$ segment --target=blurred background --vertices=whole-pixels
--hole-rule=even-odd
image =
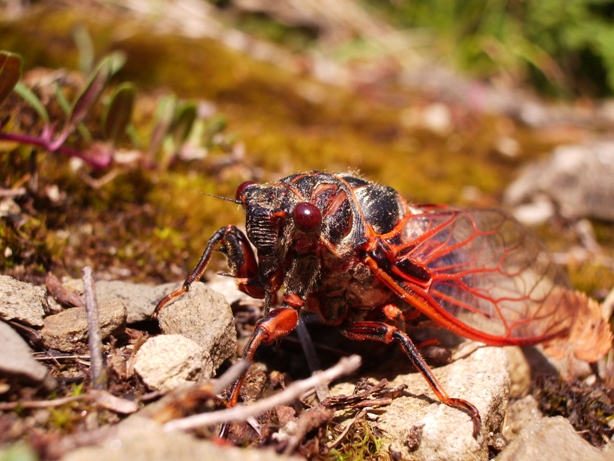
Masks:
[[[602,0],[544,0],[388,1],[326,0],[28,1],[0,0],[0,49],[22,57],[20,84],[0,106],[0,184],[2,191],[0,214],[0,272],[39,282],[48,271],[78,277],[83,266],[90,263],[102,278],[162,281],[182,279],[196,262],[211,233],[218,227],[244,219],[235,205],[202,194],[215,194],[233,198],[237,185],[246,180],[269,181],[304,170],[357,171],[369,179],[392,186],[410,201],[469,206],[506,206],[537,231],[578,286],[601,301],[613,286],[614,148],[609,136],[614,122],[614,106],[609,99],[614,91],[614,2]]]

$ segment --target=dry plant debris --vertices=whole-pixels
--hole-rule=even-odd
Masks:
[[[593,445],[599,447],[609,442],[614,435],[614,389],[605,385],[601,382],[589,384],[578,380],[564,380],[558,377],[541,375],[536,377],[533,395],[539,403],[539,408],[547,416],[563,416],[567,418],[581,436]]]

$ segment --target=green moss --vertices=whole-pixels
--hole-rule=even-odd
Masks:
[[[599,261],[599,257],[595,260],[589,261],[585,261],[581,263],[573,263],[567,266],[567,272],[574,286],[579,290],[587,293],[592,296],[602,296],[610,291],[614,284],[614,274],[610,267],[606,266],[604,261]]]
[[[0,461],[38,461],[39,459],[38,455],[34,449],[29,445],[23,442],[19,442],[6,447],[0,451]]]
[[[422,201],[454,200],[463,186],[472,183],[488,192],[501,190],[500,178],[506,176],[498,170],[510,170],[509,166],[495,164],[482,153],[476,151],[476,143],[464,141],[466,134],[458,133],[464,148],[453,152],[447,147],[447,138],[429,132],[406,129],[401,126],[399,110],[352,94],[348,91],[314,82],[267,63],[256,61],[207,39],[198,40],[149,34],[130,25],[134,32],[128,38],[112,43],[98,40],[98,35],[108,36],[109,26],[88,25],[98,44],[102,42],[100,54],[116,49],[127,53],[127,62],[117,78],[135,81],[144,88],[169,87],[181,97],[203,98],[214,101],[231,122],[232,128],[247,144],[250,162],[270,172],[289,172],[313,169],[340,170],[357,169],[374,179],[385,181]],[[22,24],[24,36],[32,25],[40,26],[39,35],[44,36],[45,27],[38,19]],[[53,10],[47,17],[59,17],[58,22],[64,24],[72,19],[64,13]],[[306,92],[317,97],[308,99],[301,95]],[[472,140],[476,133],[468,133]]]
[[[38,65],[75,67],[77,60],[72,39],[64,32],[79,24],[87,28],[96,43],[97,58],[115,49],[126,53],[127,63],[115,79],[134,81],[140,89],[134,121],[146,147],[156,103],[154,96],[172,91],[180,97],[212,101],[232,132],[246,147],[245,160],[221,172],[210,166],[228,155],[225,151],[212,151],[206,160],[172,164],[170,171],[124,170],[111,182],[94,191],[67,167],[66,158],[48,154],[39,155],[41,184],[57,184],[67,197],[65,204],[45,208],[42,217],[23,234],[36,258],[27,259],[15,253],[3,267],[30,262],[41,268],[61,267],[78,274],[78,267],[86,258],[68,258],[87,254],[103,268],[117,266],[129,269],[133,277],[168,279],[168,264],[175,263],[187,272],[195,264],[212,232],[224,225],[244,221],[242,211],[235,205],[202,194],[215,194],[233,197],[236,186],[260,170],[264,181],[272,181],[293,172],[317,169],[329,171],[359,171],[366,177],[395,188],[407,199],[417,202],[463,204],[463,189],[467,186],[477,187],[486,198],[484,203],[494,203],[522,163],[551,149],[555,141],[503,117],[465,113],[463,108],[449,107],[457,120],[448,134],[438,134],[421,127],[406,126],[407,110],[420,112],[430,101],[405,89],[382,87],[405,103],[386,104],[386,99],[317,82],[279,66],[255,60],[211,40],[151,34],[147,27],[98,15],[95,22],[76,12],[43,7],[18,21],[0,23],[0,47],[23,53],[26,70]],[[28,173],[28,150],[18,150],[0,156],[3,187],[10,187]],[[572,277],[583,287],[599,289],[612,279],[607,269],[572,270]],[[502,133],[511,135],[521,144],[518,158],[508,158],[496,153],[496,143]],[[541,235],[562,250],[569,247],[575,236],[549,232]],[[598,238],[607,250],[614,241],[611,225],[597,225]],[[17,239],[5,229],[0,244],[16,246]],[[97,129],[98,115],[93,114],[89,127],[94,133]],[[124,32],[121,39],[115,39],[117,27]],[[87,231],[87,224],[96,223],[94,231]]]
[[[375,460],[390,460],[391,456],[384,448],[384,439],[374,431],[370,424],[363,417],[343,438],[337,446],[329,451],[326,455],[318,459],[329,461],[352,461]],[[339,435],[335,429],[330,428],[330,437],[334,440]]]

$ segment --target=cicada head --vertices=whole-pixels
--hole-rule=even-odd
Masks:
[[[257,250],[259,255],[267,255],[275,253],[279,248],[279,242],[284,226],[284,214],[279,212],[284,201],[285,191],[280,187],[262,185],[251,182],[247,182],[240,185],[237,190],[237,200],[241,202],[246,214],[246,229],[248,238]]]
[[[279,183],[264,185],[248,182],[240,185],[237,191],[237,201],[241,203],[246,213],[246,232],[248,238],[257,251],[260,281],[272,290],[276,290],[283,281],[287,271],[292,262],[287,257],[294,252],[293,260],[298,253],[302,257],[314,253],[314,248],[318,244],[323,227],[323,213],[316,202],[311,199],[311,187],[296,188],[296,184]]]
[[[255,248],[258,256],[259,266],[259,275],[262,283],[277,288],[279,283],[273,280],[283,278],[282,264],[290,243],[288,227],[289,227],[287,190],[277,184],[269,185],[258,184],[250,181],[242,184],[238,187],[236,197],[243,207],[246,215],[246,234],[251,243]]]

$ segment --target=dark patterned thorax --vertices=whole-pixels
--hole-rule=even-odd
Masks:
[[[374,233],[379,234],[389,233],[404,215],[406,207],[403,201],[395,190],[387,186],[375,184],[348,174],[332,175],[319,172],[291,176],[281,181],[295,190],[301,196],[301,200],[309,201],[317,206],[322,212],[323,218],[322,237],[334,245],[347,244],[356,246],[361,244],[365,239],[367,233],[372,229]]]
[[[245,199],[247,235],[258,252],[260,278],[264,282],[272,277],[282,278],[287,293],[296,293],[306,298],[307,306],[320,312],[326,322],[336,323],[350,317],[355,320],[374,307],[383,305],[395,299],[395,295],[377,278],[365,264],[361,256],[362,247],[370,238],[391,232],[407,212],[408,207],[394,189],[372,183],[348,174],[335,175],[319,172],[312,172],[289,176],[272,185],[252,185],[245,189]],[[305,233],[293,223],[293,213],[298,203],[308,203],[316,206],[321,213],[322,221],[317,230]]]
[[[281,181],[288,189],[288,200],[294,202],[307,201],[316,205],[322,214],[322,224],[318,237],[321,244],[317,252],[320,266],[318,281],[308,300],[309,307],[316,307],[326,322],[337,323],[346,318],[359,319],[374,307],[383,305],[395,299],[395,295],[380,282],[363,262],[360,256],[361,247],[372,235],[390,232],[406,212],[405,204],[394,189],[378,185],[350,175],[331,175],[323,173],[290,176]],[[287,202],[288,209],[294,205]]]

